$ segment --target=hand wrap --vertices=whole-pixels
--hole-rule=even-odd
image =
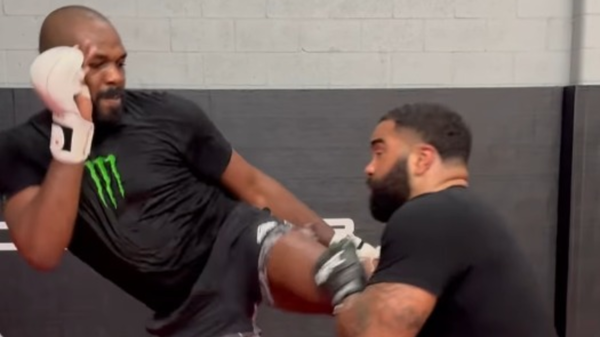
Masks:
[[[317,285],[322,289],[331,297],[333,306],[337,306],[341,304],[345,298],[354,293],[360,292],[366,287],[367,281],[367,277],[364,269],[357,254],[356,248],[349,239],[344,239],[329,246],[327,250],[318,260],[315,269],[315,274],[314,278]]]
[[[376,248],[364,241],[360,238],[352,234],[335,233],[335,234],[330,243],[330,245],[341,241],[345,239],[350,240],[356,248],[358,256],[361,260],[368,259],[378,259],[380,255],[380,247]]]
[[[82,117],[75,101],[75,96],[79,94],[90,97],[89,89],[84,83],[84,72],[83,67],[84,55],[77,47],[55,47],[40,54],[33,62],[30,69],[30,74],[33,88],[53,115],[53,122],[51,133],[50,149],[53,156],[56,160],[66,163],[83,163],[89,155],[94,131],[94,124]]]

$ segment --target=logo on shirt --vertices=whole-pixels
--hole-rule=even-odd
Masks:
[[[116,161],[116,156],[112,155],[102,156],[86,161],[85,165],[90,174],[95,184],[98,195],[105,207],[111,206],[116,209],[117,207],[117,200],[112,186],[116,186],[121,197],[125,197],[125,194],[120,175],[117,168]]]

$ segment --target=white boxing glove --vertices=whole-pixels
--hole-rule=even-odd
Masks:
[[[330,242],[330,245],[339,241],[346,238],[350,239],[356,247],[358,256],[361,260],[366,259],[378,259],[380,255],[380,247],[376,248],[361,239],[353,234],[349,234],[336,232]]]
[[[84,71],[83,67],[84,55],[77,47],[55,47],[40,54],[33,62],[30,68],[30,74],[33,87],[48,109],[52,111],[53,119],[51,134],[50,150],[54,158],[61,162],[74,164],[84,162],[89,155],[94,131],[94,124],[90,121],[85,120],[81,115],[75,101],[75,95],[81,94],[90,97],[89,89],[84,83]]]

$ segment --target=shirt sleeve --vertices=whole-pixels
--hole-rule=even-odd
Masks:
[[[446,287],[456,278],[466,271],[469,267],[468,252],[469,248],[468,238],[461,225],[461,217],[456,215],[454,210],[424,203],[412,205],[407,204],[394,215],[387,225],[382,236],[381,256],[378,266],[370,281],[371,284],[382,283],[406,283],[426,290],[437,296],[441,295]]]
[[[29,135],[23,134],[19,135],[19,129],[13,129],[0,134],[0,200],[7,200],[19,192],[28,187],[42,184],[45,173],[36,166],[33,160],[27,157],[32,149],[20,146],[21,142]]]
[[[177,122],[172,124],[173,128],[167,132],[169,132],[178,139],[178,147],[187,162],[191,167],[193,171],[211,180],[218,181],[229,164],[233,150],[230,143],[206,114],[197,104],[187,99],[173,95],[168,96],[170,110]]]

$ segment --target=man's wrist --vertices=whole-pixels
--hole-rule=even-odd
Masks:
[[[361,293],[353,293],[344,298],[342,302],[334,307],[333,310],[333,314],[334,316],[344,312],[345,311],[350,309],[353,304],[357,301]]]

